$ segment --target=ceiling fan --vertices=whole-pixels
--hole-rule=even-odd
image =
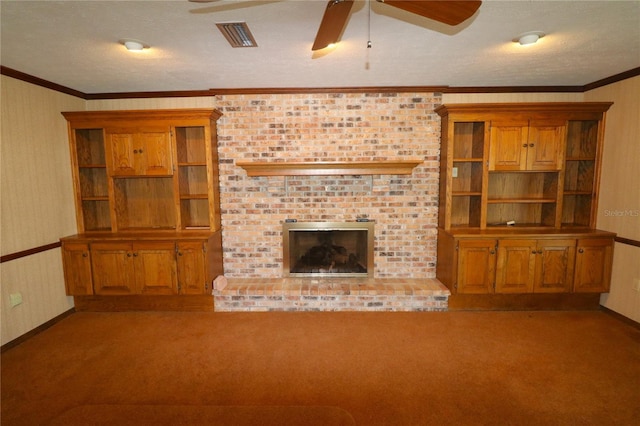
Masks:
[[[376,0],[379,2],[440,22],[450,25],[458,25],[472,16],[483,2],[479,0],[470,1],[440,0],[433,1],[417,0]],[[338,41],[346,25],[354,0],[329,0],[327,5],[312,48],[313,51],[322,49]],[[197,3],[207,3],[219,0],[188,0]]]

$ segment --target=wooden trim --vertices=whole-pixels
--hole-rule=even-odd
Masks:
[[[471,86],[467,87],[463,86],[446,87],[442,92],[449,94],[460,94],[489,93],[567,93],[579,93],[584,92],[584,86],[486,86],[488,87]]]
[[[56,242],[48,244],[25,250],[1,256],[0,259],[0,263],[6,262],[20,258],[25,257],[42,252],[61,247],[61,242]]]
[[[615,241],[620,243],[637,247],[640,247],[640,241],[617,236],[614,239]]]
[[[83,99],[87,100],[87,95],[81,92],[55,83],[9,68],[4,66],[0,66],[0,74],[36,85]]]
[[[385,161],[363,162],[356,161],[350,162],[246,162],[239,161],[235,164],[246,170],[248,176],[301,176],[334,175],[368,175],[387,174],[402,175],[411,174],[413,169],[417,166],[422,163],[422,160],[400,160],[396,161]]]
[[[551,293],[547,294],[459,294],[451,295],[448,300],[448,311],[475,310],[491,310],[495,311],[504,310],[598,310],[600,307],[600,293]]]
[[[74,307],[68,310],[44,323],[40,325],[28,332],[22,335],[17,338],[12,340],[1,346],[0,352],[3,353],[8,350],[22,343],[45,330],[51,327],[65,318],[76,312]]]
[[[185,108],[183,109],[166,109],[144,110],[124,110],[112,111],[108,110],[92,111],[73,111],[60,113],[70,122],[71,127],[75,128],[80,125],[84,125],[88,122],[95,127],[117,126],[119,121],[130,122],[135,115],[135,120],[171,120],[174,122],[178,120],[182,122],[188,120],[216,120],[223,114],[215,108]]]
[[[125,99],[140,98],[198,97],[231,95],[264,94],[303,94],[326,93],[396,93],[419,92],[458,94],[483,93],[581,93],[640,75],[640,67],[636,68],[581,86],[489,86],[485,87],[475,86],[391,86],[369,87],[338,87],[316,88],[214,88],[202,90],[175,91],[132,92],[98,93],[88,94],[12,69],[4,66],[0,66],[0,74],[87,100]]]
[[[191,91],[165,91],[143,92],[123,92],[105,93],[87,94],[85,99],[90,100],[128,99],[141,98],[161,98],[184,97],[199,97],[216,96],[211,90],[193,90]]]
[[[601,307],[602,311],[620,321],[630,325],[640,330],[640,323],[635,321],[632,319],[612,310],[606,307],[602,306]]]
[[[205,295],[134,295],[112,296],[74,296],[74,302],[76,311],[111,312],[134,311],[181,311],[210,312],[214,311],[214,300],[213,295],[207,294]]]
[[[370,86],[368,87],[337,87],[315,88],[216,88],[210,89],[213,94],[218,95],[262,94],[304,94],[327,93],[398,93],[417,92],[440,93],[448,90],[448,86],[382,86],[376,87]]]
[[[631,78],[635,77],[640,75],[640,67],[632,69],[594,82],[590,83],[582,87],[584,92],[591,90],[611,84]]]
[[[613,102],[522,102],[518,103],[483,103],[481,104],[473,103],[450,104],[437,106],[434,111],[442,117],[448,114],[457,114],[456,118],[460,121],[460,115],[465,114],[473,116],[476,122],[480,119],[487,120],[491,120],[495,117],[502,118],[504,113],[510,113],[522,115],[524,113],[531,114],[541,112],[544,114],[555,113],[562,113],[571,117],[589,114],[594,117],[600,119],[603,113],[607,111],[613,104]]]

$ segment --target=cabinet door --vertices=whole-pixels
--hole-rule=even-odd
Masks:
[[[579,239],[577,243],[577,249],[574,280],[574,292],[608,292],[610,287],[614,243],[612,238],[599,238],[595,239]]]
[[[456,283],[457,292],[463,294],[477,294],[492,293],[495,281],[496,251],[496,240],[460,240],[457,247],[458,251],[457,284]]]
[[[114,130],[107,133],[107,142],[105,148],[111,167],[110,174],[116,176],[130,176],[136,174],[136,166],[135,162],[137,157],[137,149],[135,146],[135,133],[132,131]]]
[[[178,242],[177,259],[178,283],[178,289],[180,294],[205,294],[208,287],[206,280],[206,265],[204,248],[202,242]]]
[[[137,150],[136,173],[139,175],[171,175],[173,172],[172,168],[171,143],[169,129],[143,129],[137,136]]]
[[[93,286],[91,272],[91,258],[88,244],[84,243],[62,243],[62,252],[66,294],[69,295],[89,295],[93,294]]]
[[[537,245],[536,256],[536,265],[534,285],[534,292],[539,293],[566,292],[570,292],[572,287],[573,275],[573,269],[575,258],[575,249],[576,241],[573,239],[565,240],[539,240]]]
[[[562,166],[564,144],[566,137],[566,127],[564,123],[552,123],[546,122],[542,123],[533,121],[530,123],[529,132],[527,154],[527,170],[560,170]]]
[[[528,121],[514,121],[512,122],[492,122],[491,125],[489,156],[489,170],[506,171],[514,171],[525,170],[527,165],[528,131]]]
[[[100,295],[125,295],[134,294],[136,290],[132,248],[131,243],[95,243],[91,245],[91,254],[92,274],[95,294]]]
[[[496,276],[496,293],[529,293],[533,292],[533,286],[535,275],[536,251],[536,240],[500,240],[498,248],[497,273]]]
[[[144,128],[140,129],[107,129],[106,153],[110,160],[111,176],[164,176],[173,174],[171,141],[169,128]]]
[[[134,243],[133,248],[133,257],[135,273],[136,293],[142,294],[155,295],[177,294],[177,283],[176,268],[175,245],[173,242],[146,242],[144,243]]]

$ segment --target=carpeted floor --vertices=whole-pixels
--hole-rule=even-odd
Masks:
[[[340,312],[195,313],[166,312],[76,313],[2,355],[2,425],[76,424],[189,425],[529,425],[640,425],[640,330],[604,312],[535,312],[346,313]]]

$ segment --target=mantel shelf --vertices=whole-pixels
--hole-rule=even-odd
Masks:
[[[326,175],[406,175],[411,174],[413,169],[417,166],[422,163],[422,160],[392,160],[388,161],[373,161],[369,162],[359,161],[337,162],[246,162],[238,161],[236,164],[247,171],[247,176],[303,176]]]

